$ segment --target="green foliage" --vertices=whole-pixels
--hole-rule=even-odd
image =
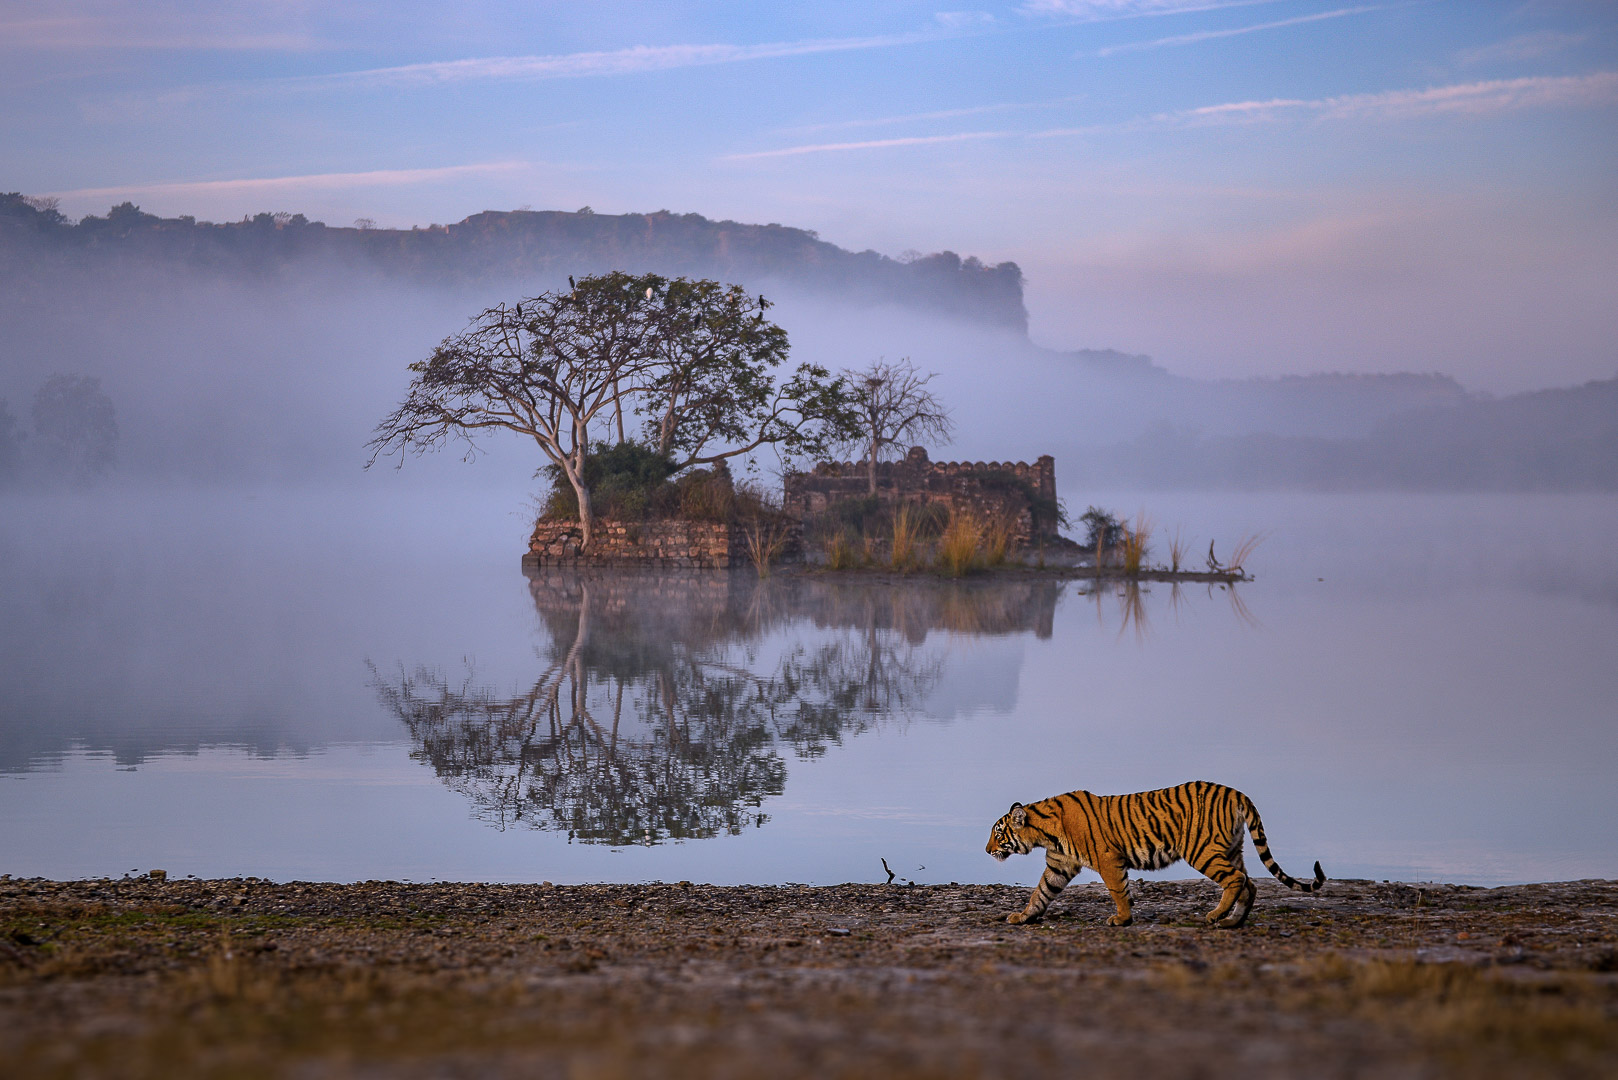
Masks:
[[[1119,517],[1092,505],[1079,517],[1078,522],[1086,528],[1085,548],[1100,549],[1110,550],[1122,544],[1127,534],[1127,527]]]
[[[681,475],[672,485],[672,499],[658,503],[659,508],[672,504],[677,506],[679,517],[690,520],[717,522],[726,522],[736,519],[738,507],[737,494],[727,469],[717,468],[713,470],[692,470]],[[667,489],[660,489],[660,495]]]
[[[623,520],[644,520],[660,508],[655,501],[674,469],[667,458],[638,443],[626,442],[610,445],[601,441],[595,445],[585,462],[584,479],[598,515]],[[541,516],[551,520],[565,520],[578,517],[577,496],[559,466],[551,464],[541,471],[551,485]]]
[[[756,491],[737,491],[729,472],[722,463],[711,469],[690,469],[676,476],[672,461],[636,441],[614,444],[596,443],[586,461],[584,479],[588,486],[596,516],[621,521],[636,521],[677,519],[718,522],[771,517],[774,513]],[[538,516],[547,520],[568,520],[578,517],[577,496],[559,466],[551,465],[541,471],[551,486]]]

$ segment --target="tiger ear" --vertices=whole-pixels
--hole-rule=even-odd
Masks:
[[[1027,818],[1026,810],[1021,803],[1014,803],[1011,808],[1010,812],[1010,816],[1014,824],[1019,827],[1026,826]]]

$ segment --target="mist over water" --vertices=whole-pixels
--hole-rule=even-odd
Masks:
[[[983,828],[1010,803],[1080,786],[1107,793],[1207,777],[1244,788],[1260,803],[1277,857],[1290,870],[1320,858],[1332,875],[1494,882],[1618,874],[1611,778],[1618,683],[1608,655],[1618,627],[1618,566],[1606,541],[1618,527],[1618,510],[1607,496],[1168,495],[1062,489],[1064,499],[1150,513],[1224,552],[1242,531],[1268,530],[1237,602],[1219,588],[1150,586],[1135,595],[1071,583],[889,585],[708,575],[697,582],[532,583],[516,570],[524,527],[512,489],[411,484],[409,469],[332,487],[134,487],[104,493],[7,495],[0,503],[0,797],[6,873],[115,876],[132,869],[319,879],[881,881],[880,858],[916,881],[1032,880],[1034,863],[997,865],[981,854]]]
[[[935,460],[1030,461],[1047,452],[1057,458],[1058,476],[1090,488],[1378,490],[1618,490],[1618,380],[1495,401],[1446,376],[1429,373],[1246,380],[1181,378],[1146,357],[1108,350],[1054,353],[993,322],[946,318],[915,307],[862,303],[859,291],[813,292],[789,281],[767,277],[743,282],[772,299],[771,316],[791,334],[793,364],[809,360],[835,371],[905,357],[937,377],[932,387],[957,420],[953,445],[932,448]],[[62,374],[95,378],[117,415],[116,481],[221,484],[359,484],[371,429],[405,391],[411,364],[483,308],[566,285],[549,277],[426,285],[314,257],[260,278],[121,257],[79,268],[59,268],[0,299],[0,392],[22,437],[14,455],[25,467],[47,444],[28,432],[28,403],[50,377]],[[476,470],[461,467],[464,445],[408,462],[403,488],[419,483],[500,486],[530,494],[539,455],[515,437],[493,436],[481,442]],[[0,444],[0,486],[29,486],[29,470],[9,467]],[[767,452],[754,463],[759,475],[772,478],[785,464]]]
[[[406,387],[408,367],[481,308],[562,284],[548,279],[425,286],[318,260],[261,281],[127,261],[65,271],[1,298],[0,394],[26,423],[29,397],[53,373],[95,377],[117,411],[116,465],[82,491],[17,472],[0,501],[0,872],[80,877],[159,867],[176,874],[325,878],[788,881],[879,880],[881,858],[915,881],[1031,880],[1034,864],[998,866],[981,857],[982,829],[1008,805],[1079,786],[1114,793],[1207,778],[1243,787],[1259,802],[1282,865],[1303,869],[1318,856],[1333,875],[1491,882],[1618,874],[1611,778],[1618,683],[1607,654],[1618,635],[1618,503],[1611,494],[1534,493],[1520,489],[1609,490],[1618,410],[1605,411],[1607,383],[1529,401],[1486,402],[1446,376],[1230,381],[1185,379],[1126,352],[1053,353],[1002,327],[758,280],[801,360],[837,369],[908,356],[955,415],[957,437],[935,460],[1013,461],[1054,454],[1059,493],[1073,517],[1090,505],[1156,522],[1155,562],[1180,529],[1195,562],[1264,533],[1239,591],[1158,585],[1120,591],[1059,582],[863,584],[719,574],[700,580],[527,581],[519,574],[540,456],[516,438],[491,438],[468,465],[461,448],[365,470],[365,439]],[[751,475],[770,486],[783,463],[765,454]]]

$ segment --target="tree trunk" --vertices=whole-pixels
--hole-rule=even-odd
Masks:
[[[569,481],[575,491],[582,536],[581,547],[583,551],[589,551],[593,538],[593,514],[589,490],[583,478],[588,450],[588,430],[582,422],[575,421],[573,451],[571,458],[571,468],[565,469]]]
[[[588,488],[584,486],[582,482],[574,481],[573,486],[575,491],[579,509],[579,520],[582,536],[582,549],[586,551],[590,549],[593,538],[593,515]]]
[[[563,472],[575,493],[582,536],[582,549],[589,550],[593,537],[593,514],[589,490],[583,481],[583,454],[574,454],[572,459],[564,462]]]
[[[879,446],[879,442],[873,438],[868,457],[868,494],[874,497],[877,493],[877,465]]]

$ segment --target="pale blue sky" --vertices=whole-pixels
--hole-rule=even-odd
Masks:
[[[1613,376],[1618,356],[1618,4],[1593,0],[1218,3],[1181,0],[1048,0],[954,8],[936,3],[320,4],[0,0],[0,189],[59,195],[68,214],[99,213],[127,197],[151,212],[219,219],[284,208],[341,225],[363,216],[391,225],[452,221],[484,209],[670,210],[807,227],[848,248],[952,250],[1024,266],[1034,339],[1051,347],[1110,347],[1152,353],[1173,370],[1204,376],[1327,370],[1445,370],[1478,388],[1512,390]]]

